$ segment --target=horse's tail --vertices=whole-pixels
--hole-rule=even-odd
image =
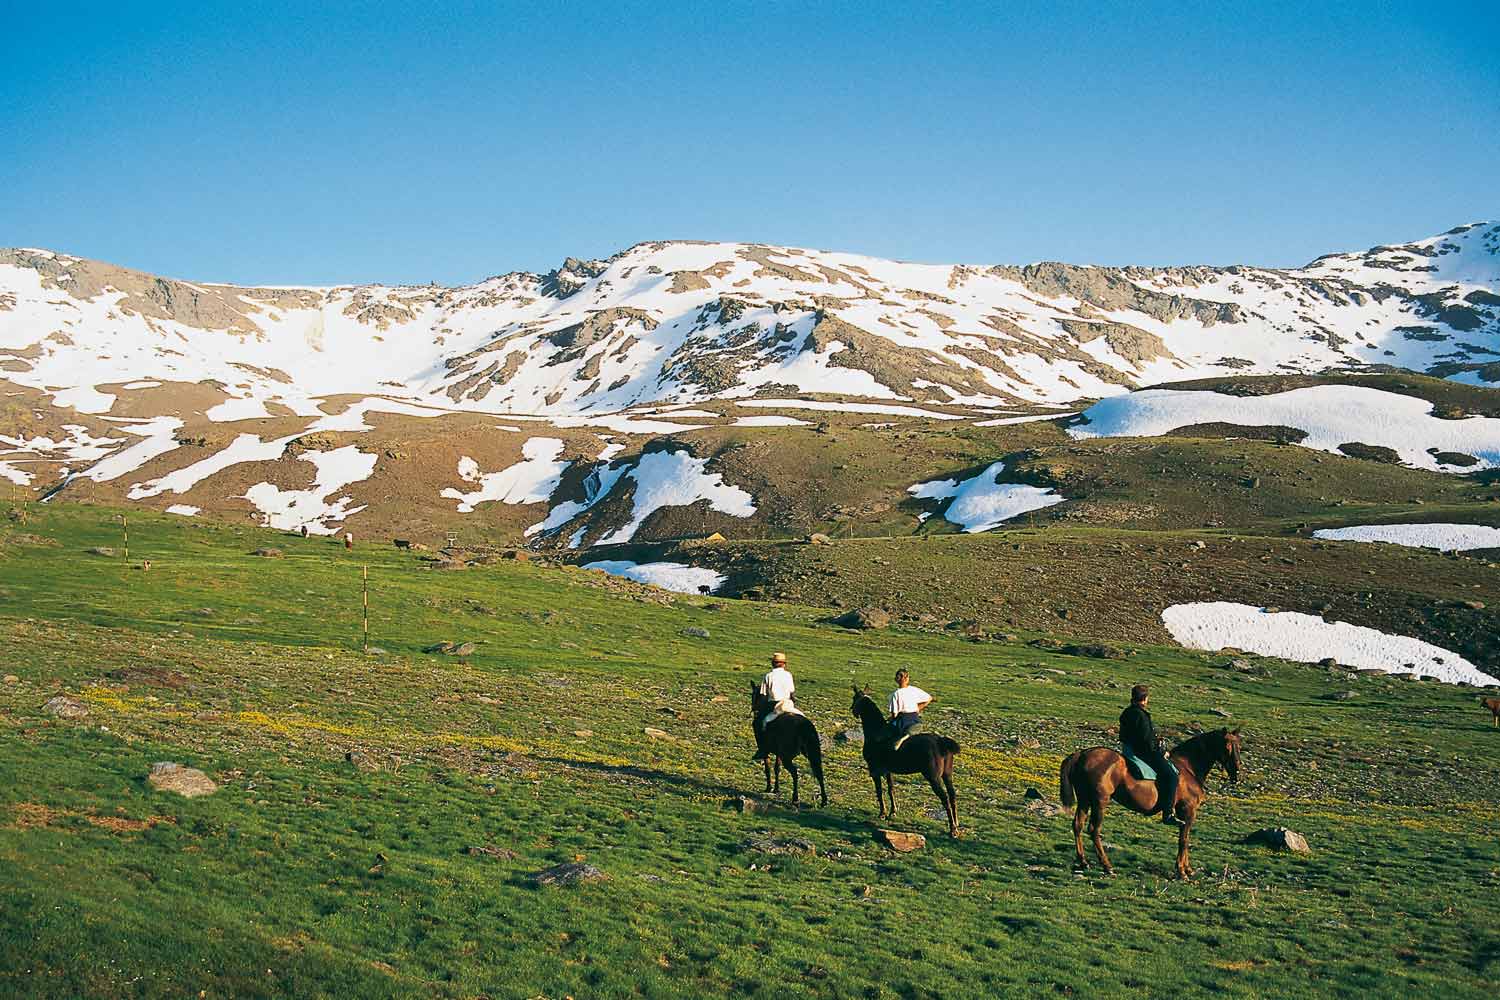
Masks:
[[[1082,751],[1076,751],[1065,759],[1060,767],[1059,778],[1059,798],[1064,806],[1073,807],[1076,803],[1076,796],[1071,773],[1079,761],[1082,755]]]
[[[801,747],[802,753],[808,760],[815,777],[822,782],[822,770],[823,754],[821,740],[814,724],[809,720],[805,720],[806,724],[802,732]]]
[[[961,749],[957,741],[945,736],[939,736],[937,739],[939,750],[946,755],[958,755]]]

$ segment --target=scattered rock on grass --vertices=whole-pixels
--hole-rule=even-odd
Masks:
[[[863,630],[883,629],[889,626],[891,621],[891,616],[882,609],[874,608],[861,608],[846,613],[833,619],[833,623],[842,627]]]
[[[189,798],[212,794],[218,790],[217,784],[202,771],[174,762],[158,762],[153,764],[147,780],[157,790],[177,793]]]
[[[281,549],[273,547],[268,547],[255,550],[251,553],[253,556],[265,558],[282,558],[284,554]]]
[[[776,838],[765,834],[751,839],[746,845],[748,849],[767,854],[778,855],[816,855],[816,846],[806,839],[795,837]]]
[[[700,627],[688,627],[681,630],[680,634],[684,636],[706,639],[710,638],[709,631]]]
[[[88,715],[89,710],[85,705],[65,695],[58,695],[48,700],[43,707],[49,713],[60,718],[80,718]]]
[[[670,740],[675,739],[670,734],[657,728],[651,727],[644,727],[644,734],[654,739]]]
[[[594,866],[582,863],[564,863],[528,875],[529,880],[540,886],[561,886],[606,880],[610,877]]]
[[[1284,827],[1276,827],[1253,832],[1244,838],[1243,843],[1260,845],[1300,854],[1310,854],[1311,850],[1305,838],[1296,832]]]
[[[361,771],[372,772],[379,770],[379,764],[368,754],[360,750],[351,750],[346,752],[345,757],[346,761]]]
[[[92,547],[86,550],[88,554],[104,557],[115,557],[116,551],[110,547],[99,546],[97,547]]]
[[[835,742],[846,743],[863,743],[865,738],[862,728],[848,728],[837,733],[833,738]]]
[[[815,545],[832,545],[830,537],[825,534],[819,533],[814,533],[808,536],[808,544]]]
[[[1357,692],[1350,690],[1343,690],[1345,691],[1332,692],[1323,696],[1324,700],[1339,701],[1350,700],[1358,697]]]
[[[907,853],[925,848],[927,839],[921,834],[881,829],[876,833],[876,839],[885,846],[898,853]]]
[[[464,853],[470,856],[478,856],[487,857],[499,860],[513,860],[518,856],[514,850],[490,845],[475,845],[466,847]]]

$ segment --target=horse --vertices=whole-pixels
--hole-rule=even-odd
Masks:
[[[920,773],[926,778],[944,806],[948,818],[950,837],[960,837],[956,805],[956,794],[952,778],[954,759],[960,752],[960,745],[952,738],[926,733],[919,733],[909,737],[899,750],[893,750],[888,738],[889,726],[882,712],[866,690],[854,684],[851,711],[860,722],[864,733],[863,755],[876,792],[879,818],[894,817],[896,812],[892,775]],[[882,776],[886,782],[884,795],[881,784]],[[888,811],[885,803],[888,796],[890,804]]]
[[[781,768],[784,764],[793,779],[792,802],[799,803],[799,770],[794,761],[798,755],[806,757],[812,772],[819,785],[820,805],[826,806],[828,802],[822,764],[822,746],[815,726],[805,715],[790,713],[779,716],[762,729],[758,721],[774,707],[761,692],[758,684],[752,682],[750,686],[752,715],[751,719],[758,749],[767,748],[770,752],[763,762],[766,780],[765,793],[779,794],[779,780]],[[772,758],[775,762],[775,778],[773,786]]]
[[[1106,875],[1114,873],[1101,839],[1102,821],[1106,805],[1111,799],[1134,811],[1148,816],[1160,811],[1156,782],[1133,778],[1121,753],[1107,747],[1098,746],[1072,753],[1060,766],[1060,799],[1065,806],[1077,806],[1073,823],[1077,869],[1087,869],[1082,840],[1083,819],[1087,813],[1095,852]],[[1193,737],[1176,746],[1167,756],[1181,772],[1173,809],[1182,822],[1178,837],[1177,872],[1182,879],[1192,878],[1193,871],[1189,859],[1190,832],[1206,792],[1203,782],[1215,765],[1223,765],[1231,783],[1238,781],[1241,740],[1238,730],[1220,729]]]
[[[1490,697],[1482,697],[1479,699],[1482,706],[1489,710],[1492,714],[1492,726],[1500,726],[1500,698]]]

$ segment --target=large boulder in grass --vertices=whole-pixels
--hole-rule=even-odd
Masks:
[[[43,707],[45,711],[59,718],[79,718],[87,716],[89,712],[87,706],[66,695],[58,695],[48,700]]]
[[[877,608],[860,608],[848,612],[833,619],[833,623],[845,628],[861,630],[886,629],[891,623],[891,616],[884,610]]]
[[[581,863],[565,863],[530,874],[527,879],[540,886],[562,886],[606,880],[610,877],[594,866]]]
[[[1243,843],[1264,846],[1277,850],[1301,854],[1310,854],[1311,850],[1306,840],[1301,834],[1284,827],[1276,827],[1253,832],[1244,838]]]
[[[909,853],[926,847],[926,839],[922,834],[883,829],[877,830],[876,839],[883,845],[898,853]]]
[[[191,798],[212,794],[218,790],[216,783],[200,770],[188,767],[176,762],[156,762],[147,777],[148,783],[158,791],[172,792]]]

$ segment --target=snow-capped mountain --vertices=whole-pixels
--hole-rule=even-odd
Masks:
[[[512,273],[464,287],[249,288],[179,281],[40,250],[0,250],[0,363],[10,381],[45,391],[56,405],[104,414],[131,382],[204,383],[218,398],[204,409],[212,420],[263,416],[272,403],[314,417],[319,399],[342,394],[376,395],[444,409],[551,415],[598,414],[636,406],[792,392],[986,406],[1022,402],[1061,403],[1110,395],[1141,385],[1215,374],[1387,365],[1418,370],[1478,371],[1500,348],[1500,225],[1477,224],[1420,242],[1322,258],[1301,269],[931,265],[898,263],[848,254],[753,245],[674,242],[641,244],[603,261],[569,260],[550,274]]]
[[[64,486],[109,500],[149,502],[179,513],[244,510],[268,525],[331,532],[362,511],[420,510],[428,528],[436,518],[517,507],[507,532],[585,543],[627,540],[661,509],[692,509],[722,520],[780,514],[796,491],[758,507],[769,481],[725,458],[726,441],[682,443],[694,428],[799,427],[810,414],[835,410],[860,419],[965,421],[987,429],[1056,415],[1139,387],[1214,376],[1400,368],[1485,386],[1500,381],[1500,224],[1480,223],[1409,244],[1323,257],[1300,269],[929,265],[767,245],[676,242],[640,244],[603,261],[570,260],[546,275],[511,273],[466,286],[241,287],[164,278],[46,250],[0,249],[0,479],[42,494]],[[668,450],[620,436],[676,436]],[[1489,465],[1483,440],[1464,456]]]

